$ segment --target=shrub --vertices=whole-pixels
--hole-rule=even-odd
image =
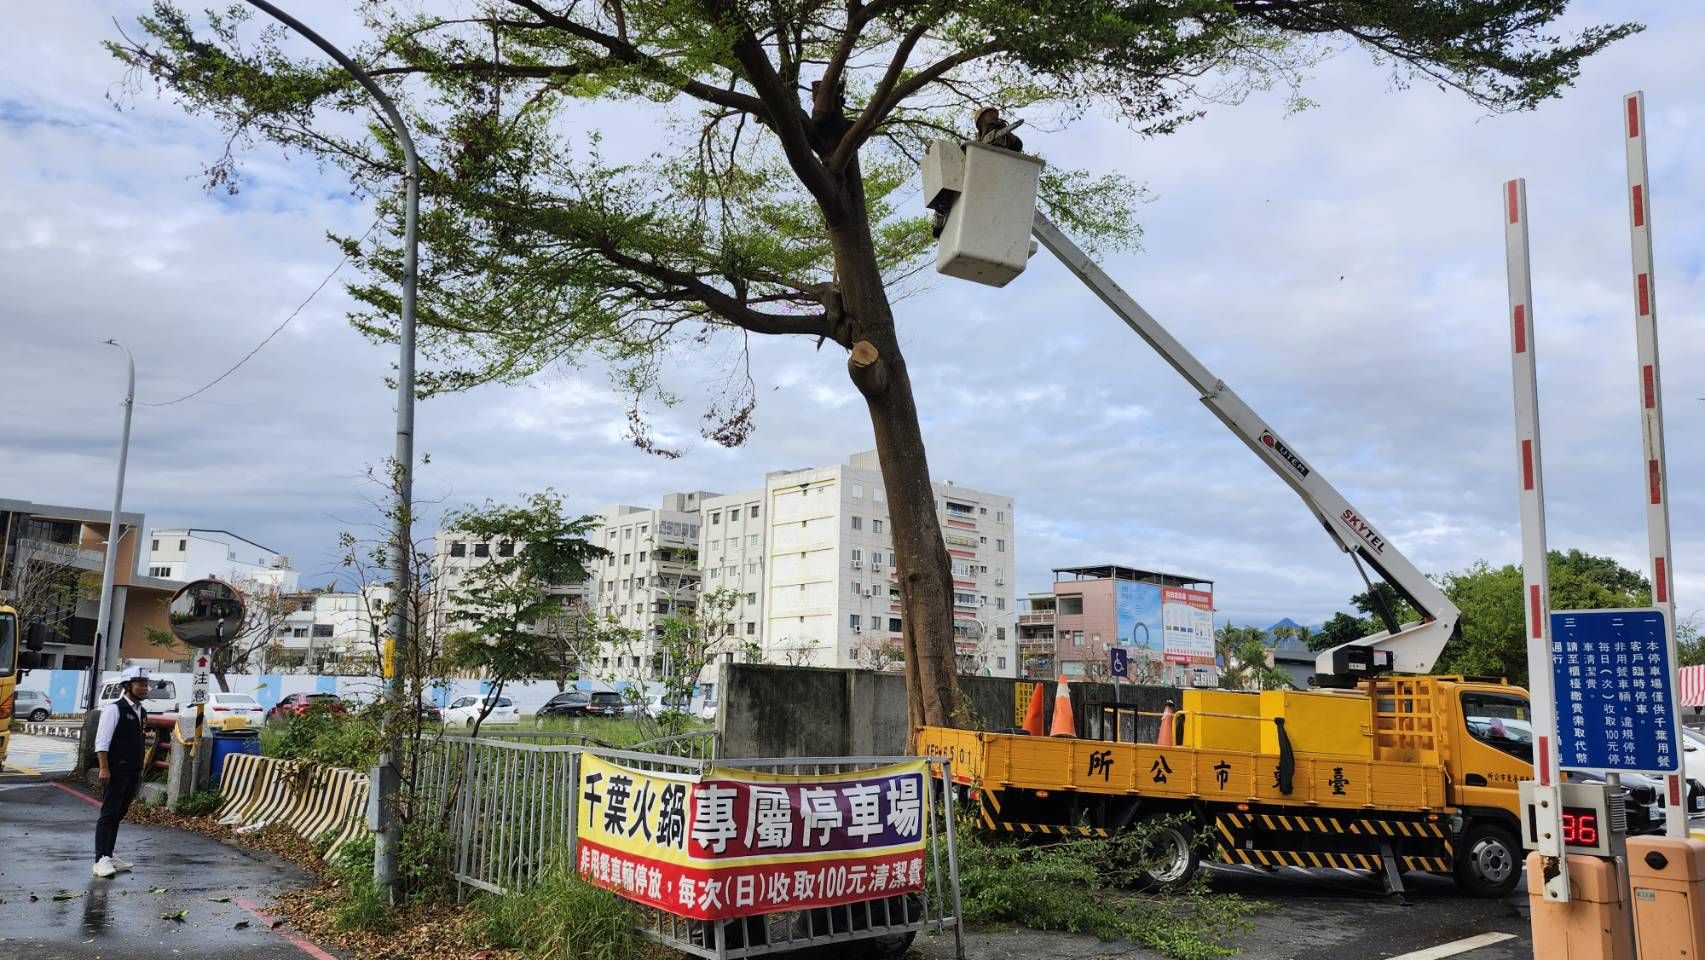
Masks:
[[[632,960],[642,949],[642,941],[636,930],[637,914],[631,905],[609,892],[586,883],[565,863],[559,863],[546,870],[530,888],[504,896],[484,896],[477,902],[483,914],[477,930],[489,946],[520,950],[531,960]]]
[[[369,715],[352,716],[325,710],[310,710],[302,715],[289,717],[262,734],[262,750],[265,755],[281,759],[311,761],[329,766],[362,771],[370,769],[376,762],[384,742],[377,720]]]
[[[200,817],[210,815],[217,811],[222,802],[221,794],[216,790],[204,790],[194,792],[175,801],[172,806],[173,812],[190,817]]]

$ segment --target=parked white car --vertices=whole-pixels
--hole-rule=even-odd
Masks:
[[[249,727],[258,727],[264,724],[266,710],[251,695],[209,690],[204,718],[206,722],[216,727],[221,726],[228,718],[239,717],[244,719]]]
[[[484,703],[490,701],[489,695],[483,698],[469,695],[456,698],[442,712],[444,725],[451,726],[472,727],[478,719]],[[484,721],[484,725],[516,725],[520,723],[521,710],[509,697],[498,697],[491,711]]]
[[[149,692],[143,702],[144,709],[151,715],[174,714],[180,709],[175,682],[168,680],[150,680]],[[98,700],[98,707],[118,701],[121,692],[121,686],[115,678],[104,682]]]

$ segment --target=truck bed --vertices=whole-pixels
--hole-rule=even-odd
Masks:
[[[1279,756],[1211,748],[1172,747],[1069,738],[1047,738],[923,726],[918,733],[919,749],[929,755],[949,758],[955,782],[988,791],[1055,791],[1328,810],[1439,813],[1448,809],[1445,772],[1440,765],[1295,754],[1289,792],[1279,780]]]

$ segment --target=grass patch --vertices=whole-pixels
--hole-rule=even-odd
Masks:
[[[636,931],[636,909],[610,892],[586,883],[564,862],[547,869],[533,886],[508,896],[482,896],[477,902],[482,917],[476,924],[477,935],[489,946],[519,950],[530,960],[631,960],[644,950],[645,943]]]
[[[584,734],[619,748],[626,748],[657,737],[645,725],[634,719],[602,717],[573,718],[553,717],[537,721],[524,716],[519,727],[482,727],[482,734],[501,734],[507,731]],[[702,733],[714,729],[714,725],[698,721],[689,721],[683,733]]]
[[[194,792],[175,801],[171,808],[173,812],[188,817],[201,817],[210,815],[217,811],[222,802],[221,794],[216,790],[203,790]]]
[[[1151,828],[1139,825],[1109,839],[1072,839],[1048,844],[998,841],[972,830],[961,830],[958,847],[963,908],[968,923],[1017,925],[1031,929],[1094,935],[1101,939],[1130,941],[1156,950],[1174,960],[1212,960],[1233,955],[1228,936],[1250,928],[1246,917],[1259,906],[1229,894],[1213,894],[1202,874],[1179,890],[1166,893],[1136,893],[1124,888],[1154,857]]]
[[[374,881],[374,841],[371,834],[354,839],[344,846],[330,866],[329,875],[335,885],[322,895],[317,906],[331,912],[335,929],[342,931],[360,931],[383,934],[396,928],[397,918],[384,893]]]

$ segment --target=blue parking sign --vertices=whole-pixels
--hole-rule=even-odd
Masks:
[[[1110,675],[1117,678],[1128,678],[1128,665],[1129,651],[1122,647],[1116,646],[1110,648]]]
[[[1672,773],[1679,771],[1681,756],[1676,699],[1663,612],[1655,609],[1555,612],[1551,614],[1551,647],[1557,709],[1559,766],[1566,770],[1615,772]]]

